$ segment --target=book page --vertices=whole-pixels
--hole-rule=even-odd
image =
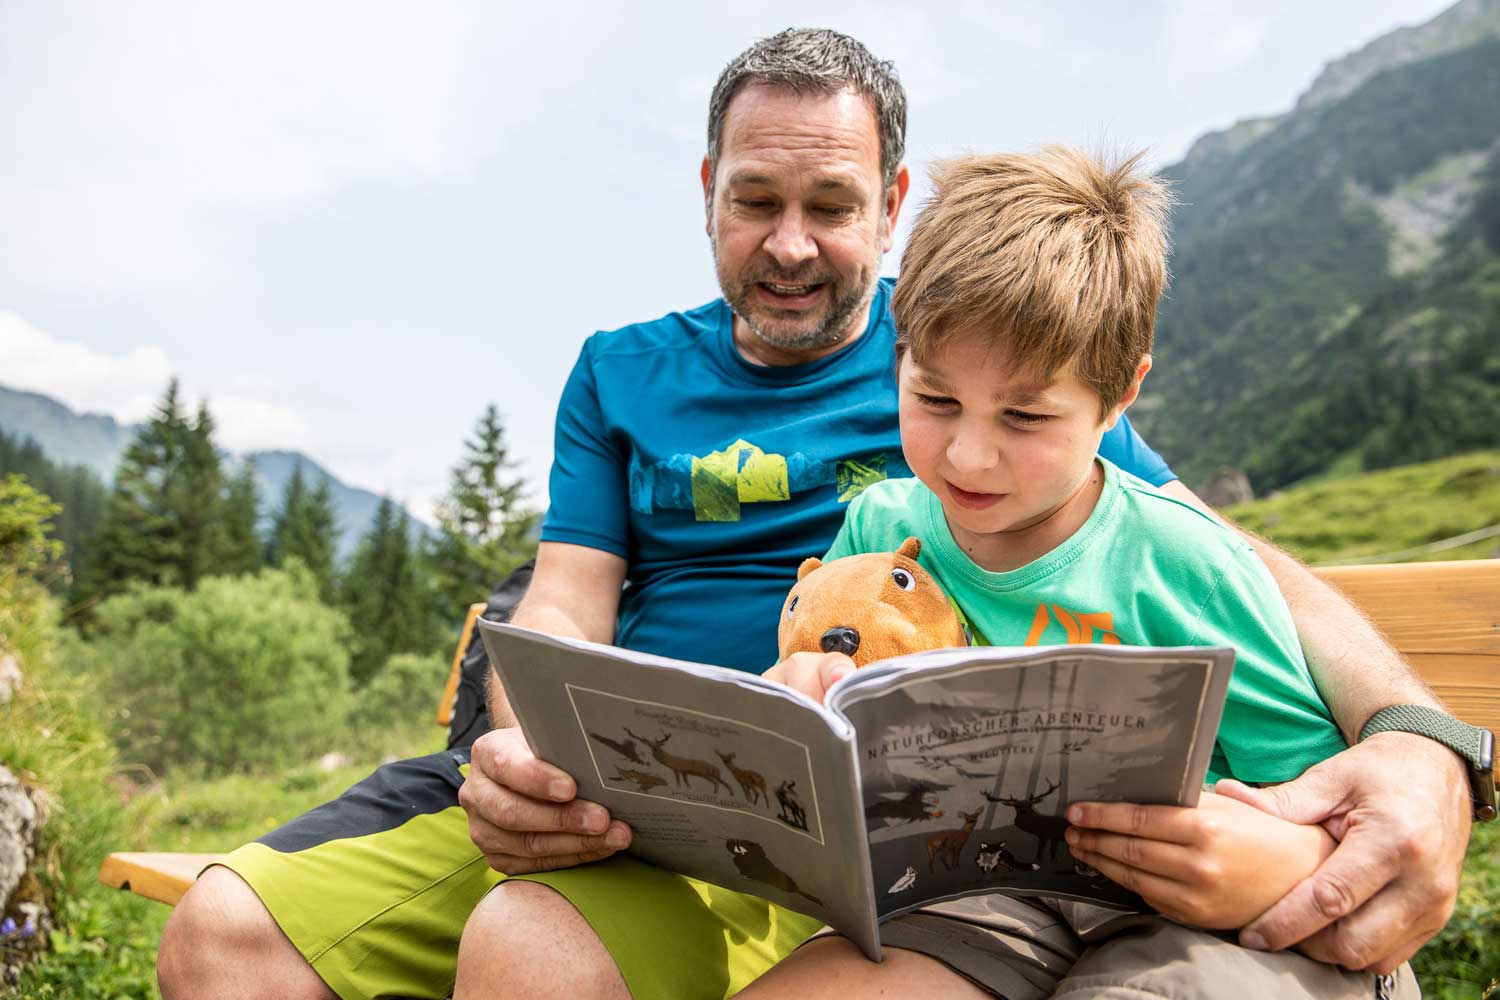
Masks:
[[[935,900],[988,891],[1063,896],[1123,908],[1145,908],[1138,897],[1071,857],[1063,837],[1065,807],[1073,801],[1090,800],[1195,805],[1212,751],[1233,658],[1232,650],[1072,646],[1040,650],[968,649],[903,657],[859,672],[837,686],[828,699],[856,728],[877,909],[883,918]]]
[[[533,753],[575,777],[579,797],[601,803],[634,830],[630,853],[660,866],[813,915],[845,930],[868,951],[877,947],[852,733],[845,721],[789,688],[737,671],[667,659],[595,644],[559,639],[512,626],[480,622],[483,638]]]

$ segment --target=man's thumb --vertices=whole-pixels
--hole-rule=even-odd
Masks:
[[[1343,797],[1333,775],[1320,764],[1312,768],[1299,777],[1286,783],[1264,788],[1254,788],[1232,779],[1221,780],[1215,787],[1216,793],[1234,799],[1291,822],[1306,825],[1321,823],[1338,810]]]

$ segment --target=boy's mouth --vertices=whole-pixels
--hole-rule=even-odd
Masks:
[[[952,499],[960,506],[972,510],[982,510],[990,507],[1002,500],[1007,494],[971,492],[960,488],[950,482],[945,484]]]

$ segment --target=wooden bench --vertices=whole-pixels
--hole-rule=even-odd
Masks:
[[[1317,575],[1340,590],[1367,614],[1456,716],[1471,724],[1500,731],[1500,559],[1483,560],[1337,567],[1314,570]],[[174,905],[191,885],[201,870],[221,856],[212,854],[116,853],[105,859],[99,877],[104,884]],[[462,659],[483,604],[474,604],[469,610],[438,710],[437,721],[445,726],[450,719]]]

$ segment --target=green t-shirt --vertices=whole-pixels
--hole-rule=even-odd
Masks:
[[[916,479],[889,480],[872,485],[850,504],[843,526],[825,558],[893,550],[909,535],[923,542],[919,560],[990,644],[1014,646],[1096,642],[1159,646],[1222,645],[1236,649],[1236,661],[1208,778],[1232,777],[1258,783],[1287,781],[1346,746],[1308,671],[1287,607],[1264,564],[1238,535],[1192,506],[1179,502],[1101,459],[1106,481],[1095,509],[1082,527],[1050,553],[1016,570],[997,574],[978,567],[954,542],[937,497]]]

